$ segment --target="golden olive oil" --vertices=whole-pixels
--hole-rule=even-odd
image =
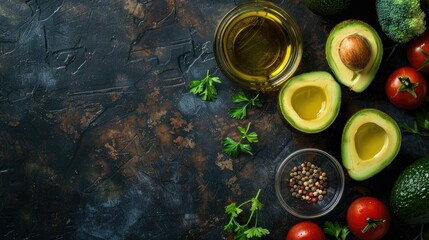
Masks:
[[[242,87],[248,89],[260,91],[272,91],[277,90],[288,79],[292,76],[299,66],[302,57],[303,49],[301,32],[298,25],[292,16],[284,9],[280,6],[269,1],[250,1],[238,5],[226,14],[219,23],[215,31],[213,48],[216,61],[225,76]]]
[[[319,87],[311,86],[307,86],[309,87],[304,87],[296,91],[293,95],[291,101],[292,105],[294,109],[301,118],[305,120],[312,120],[317,119],[317,117],[325,111],[327,100],[326,96],[323,89]]]
[[[387,134],[385,129],[374,123],[366,123],[359,128],[355,135],[355,142],[356,150],[359,156],[363,160],[367,160],[372,159],[382,150],[386,143],[387,139]]]
[[[287,31],[287,26],[285,26],[285,22],[280,20],[277,16],[267,12],[254,10],[243,14],[232,20],[226,28],[222,43],[225,58],[233,73],[235,75],[242,79],[246,79],[250,81],[266,81],[276,76],[284,70],[290,59],[292,50],[291,41]]]

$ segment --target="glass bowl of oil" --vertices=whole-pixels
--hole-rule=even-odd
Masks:
[[[303,148],[295,151],[282,160],[277,168],[275,178],[275,190],[277,198],[281,206],[289,213],[301,219],[313,219],[328,215],[333,211],[342,200],[345,186],[345,176],[343,168],[339,161],[330,154],[323,150],[315,148]],[[314,171],[310,176],[311,168],[307,167],[309,163],[315,166],[313,169],[318,169],[318,172]],[[306,175],[301,175],[304,171],[303,165],[307,168]],[[317,181],[311,181],[311,180],[316,175]],[[299,182],[294,180],[299,176]],[[312,196],[308,200],[307,196]],[[314,202],[312,198],[317,198]]]
[[[303,48],[301,31],[293,16],[277,4],[266,1],[252,1],[238,5],[227,13],[222,19],[218,25],[214,37],[214,52],[216,61],[225,76],[240,86],[249,90],[264,91],[269,91],[278,90],[281,85],[294,74],[300,63],[302,56]]]

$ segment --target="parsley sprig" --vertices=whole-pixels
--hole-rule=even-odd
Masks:
[[[335,237],[338,240],[346,240],[347,235],[350,233],[348,226],[339,226],[341,225],[337,222],[334,223],[329,221],[326,221],[325,224],[323,231],[328,235]]]
[[[253,155],[252,150],[250,143],[254,143],[258,142],[258,134],[255,132],[249,132],[250,127],[251,123],[249,122],[246,129],[240,126],[236,127],[240,131],[241,135],[240,139],[237,141],[229,137],[225,138],[222,142],[223,150],[223,152],[229,155],[229,156],[236,157],[238,156],[240,152],[243,152],[248,154]],[[248,143],[244,143],[243,140],[247,140]]]
[[[234,239],[242,240],[253,239],[259,239],[264,236],[270,234],[269,230],[258,226],[258,214],[262,207],[262,203],[258,199],[261,189],[259,189],[256,196],[238,205],[234,202],[230,204],[225,207],[225,213],[230,216],[229,222],[224,226],[224,230],[231,233],[235,234]],[[238,216],[243,213],[244,210],[243,207],[248,204],[250,204],[250,214],[246,222],[242,224],[237,220]],[[255,224],[251,225],[253,217],[254,219],[254,223]]]
[[[240,103],[244,102],[246,103],[242,106],[237,108],[232,108],[229,110],[229,114],[232,118],[237,119],[243,119],[245,118],[247,114],[247,110],[248,106],[255,106],[261,109],[262,105],[262,104],[259,98],[258,99],[259,95],[258,93],[254,98],[248,98],[243,91],[239,91],[241,92],[238,92],[232,96],[232,99],[234,103]]]
[[[429,238],[429,230],[428,228],[425,232],[425,224],[421,224],[420,226],[420,230],[419,235],[418,235],[414,238],[412,239],[415,240],[428,240]]]
[[[416,134],[422,136],[429,137],[429,110],[424,107],[419,111],[417,112],[413,120],[412,126],[404,122],[398,124],[401,129],[404,133]]]
[[[216,99],[217,97],[217,90],[214,84],[217,83],[221,83],[221,81],[218,77],[214,76],[214,77],[210,76],[210,74],[209,70],[207,70],[206,77],[201,80],[194,80],[189,83],[189,88],[191,93],[195,95],[199,95],[202,99],[203,100],[212,101]]]

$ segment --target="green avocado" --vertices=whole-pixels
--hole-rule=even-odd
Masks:
[[[318,15],[327,16],[335,16],[340,14],[347,10],[351,4],[351,0],[304,0],[304,2],[307,8],[314,13]]]
[[[351,90],[358,93],[364,91],[371,83],[375,77],[380,66],[383,54],[383,50],[382,41],[374,28],[361,20],[350,19],[338,23],[330,32],[326,42],[325,53],[328,64],[337,80]]]
[[[414,162],[406,168],[403,171],[398,177],[394,183],[390,198],[391,207],[394,214],[409,224],[424,224],[429,223],[429,157],[424,157]]]
[[[355,180],[360,181],[368,179],[381,171],[391,163],[397,155],[400,149],[402,136],[400,129],[395,120],[385,113],[379,110],[371,108],[367,108],[356,112],[346,123],[342,135],[341,148],[342,162],[350,177]]]
[[[283,86],[279,93],[278,101],[281,113],[285,120],[293,127],[301,132],[310,133],[315,133],[323,131],[331,125],[339,113],[341,102],[341,87],[331,74],[325,71],[315,71],[300,74],[289,79]]]

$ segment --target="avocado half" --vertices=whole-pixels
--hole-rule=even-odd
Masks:
[[[342,162],[348,173],[351,178],[358,181],[365,180],[375,175],[381,171],[392,162],[400,150],[402,137],[400,129],[396,121],[387,114],[379,110],[371,108],[366,108],[355,113],[346,123],[342,135],[341,148]]]
[[[337,116],[339,112],[341,103],[341,87],[336,81],[330,73],[323,71],[315,71],[300,74],[289,79],[283,86],[279,93],[278,101],[281,113],[285,120],[293,127],[301,132],[310,133],[315,133],[323,131],[330,126]]]
[[[374,28],[361,20],[349,19],[339,23],[331,30],[326,42],[325,53],[328,64],[337,80],[342,84],[348,87],[353,91],[359,93],[365,90],[372,82],[381,64],[383,53],[383,48],[382,41]],[[353,57],[359,57],[363,55],[368,55],[365,66],[361,69],[352,69],[342,59],[340,55],[340,47],[344,39],[352,35],[359,36],[363,41],[364,45],[366,45],[368,54],[349,54]],[[351,53],[354,50],[350,50]]]

